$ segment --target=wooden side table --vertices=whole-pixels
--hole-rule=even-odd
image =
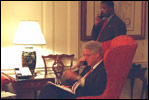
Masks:
[[[37,99],[38,98],[37,91],[38,90],[39,90],[49,81],[55,82],[54,81],[56,80],[53,78],[43,77],[39,78],[39,75],[37,79],[34,77],[30,79],[20,80],[18,80],[14,83],[13,84],[14,89],[17,95],[16,98],[17,99],[22,99],[25,97],[22,98],[22,96],[24,93],[28,93],[32,91],[34,92],[34,99]]]
[[[130,80],[131,78],[131,100],[133,97],[133,91],[135,80],[136,78],[140,78],[138,79],[142,80],[143,84],[141,94],[141,99],[143,99],[143,95],[146,90],[146,99],[147,97],[147,90],[148,92],[147,87],[147,81],[145,77],[145,72],[147,68],[141,68],[141,65],[140,64],[138,65],[133,64],[133,65],[129,72],[128,77]]]
[[[15,70],[13,69],[3,69],[0,71],[8,75],[13,78],[14,78],[15,81],[13,81],[11,86],[10,86],[13,90],[12,92],[16,94],[16,99],[34,99],[34,98],[36,99],[38,97],[37,92],[39,90],[48,82],[46,81],[50,81],[55,82],[55,76],[53,72],[51,72],[47,75],[45,75],[44,68],[45,67],[39,67],[35,69],[36,73],[36,75],[28,79],[20,80],[17,79],[15,74]],[[32,93],[34,93],[34,97],[32,97]],[[9,89],[8,90],[9,92]],[[25,95],[27,96],[24,96]]]

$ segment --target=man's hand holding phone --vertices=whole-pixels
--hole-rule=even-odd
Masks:
[[[85,57],[84,56],[80,58],[79,57],[79,61],[78,59],[76,66],[75,64],[74,68],[80,67],[80,64],[81,66],[84,61],[85,63]]]
[[[97,16],[95,18],[95,25],[99,25],[97,24],[100,23],[102,19],[102,15],[101,14],[97,14]]]

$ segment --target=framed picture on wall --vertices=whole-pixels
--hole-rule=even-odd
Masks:
[[[116,15],[118,16],[125,22],[127,30],[127,35],[129,35],[133,37],[133,38],[137,40],[144,39],[145,37],[145,23],[146,5],[146,1],[114,1],[114,7]],[[100,1],[81,1],[81,39],[82,41],[86,41],[91,40],[91,33],[92,27],[94,23],[95,17],[99,12],[100,14]]]

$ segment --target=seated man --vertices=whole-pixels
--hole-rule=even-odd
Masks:
[[[39,97],[41,99],[71,99],[76,98],[82,96],[93,96],[102,94],[105,89],[107,83],[107,79],[106,72],[104,66],[103,59],[102,61],[103,55],[102,47],[100,43],[101,42],[93,41],[88,41],[90,42],[86,42],[84,48],[84,56],[81,58],[79,60],[76,66],[74,67],[78,67],[82,61],[86,61],[87,62],[87,66],[84,69],[80,75],[77,74],[71,70],[69,70],[64,73],[64,77],[67,79],[73,80],[76,81],[70,88],[72,92],[69,92],[56,86],[52,84],[46,84],[44,88],[41,91]]]

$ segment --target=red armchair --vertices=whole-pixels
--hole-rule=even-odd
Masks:
[[[1,72],[1,90],[3,90],[4,83],[5,84],[9,84],[10,82],[14,82],[16,80],[14,79],[13,79],[7,75]]]
[[[10,79],[3,73],[1,73],[1,91],[2,89],[4,84],[8,84],[10,81]]]
[[[105,90],[102,95],[96,96],[89,96],[79,97],[76,99],[119,99],[122,89],[122,88],[127,77],[127,76],[132,64],[132,61],[134,57],[138,44],[137,43],[134,39],[129,36],[125,35],[120,35],[112,40],[104,42],[102,44],[103,49],[104,53],[104,62],[107,75],[107,85]]]

